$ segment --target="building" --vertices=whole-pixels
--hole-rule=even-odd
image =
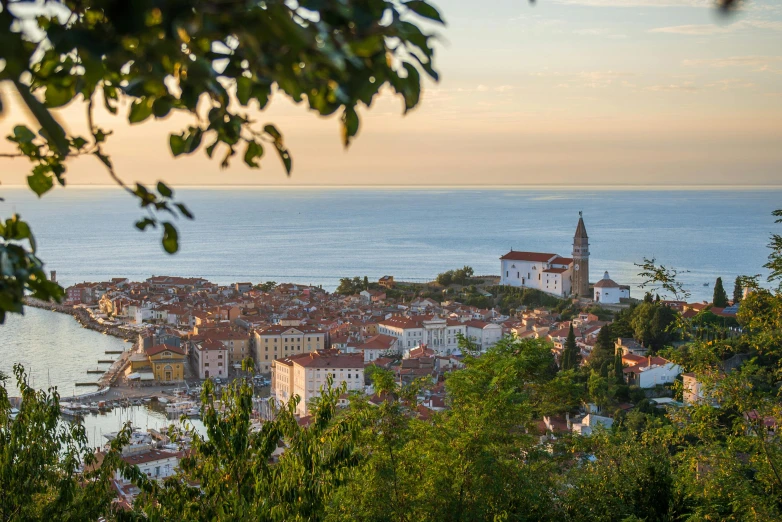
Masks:
[[[503,331],[501,325],[476,320],[465,322],[466,330],[465,337],[473,342],[478,350],[484,352],[496,344],[503,337]]]
[[[221,342],[208,339],[196,343],[191,350],[191,363],[194,371],[200,379],[215,378],[228,378],[228,349]]]
[[[574,296],[585,297],[591,297],[589,290],[589,246],[588,237],[581,213],[579,213],[579,219],[573,242],[572,258],[566,258],[554,253],[526,252],[512,250],[500,258],[501,263],[500,284],[505,285],[536,289],[560,297]]]
[[[594,293],[593,298],[595,302],[607,304],[619,304],[624,297],[626,299],[630,297],[630,291],[629,286],[622,286],[611,279],[608,272],[606,271],[602,279],[595,283],[594,288]]]
[[[379,285],[385,288],[389,289],[393,289],[395,285],[394,278],[395,277],[391,276],[386,275],[386,276],[381,277],[378,282]]]
[[[355,350],[363,354],[365,363],[370,363],[389,353],[399,353],[398,342],[397,338],[393,336],[382,334],[378,334],[368,339],[363,343],[357,346]]]
[[[618,338],[615,343],[615,353],[620,353],[620,355],[625,355],[630,354],[638,356],[646,356],[648,349],[631,338]]]
[[[327,348],[327,333],[314,326],[292,326],[273,325],[254,332],[254,355],[257,371],[264,373],[270,372],[274,360],[298,354],[311,352]]]
[[[672,383],[681,372],[680,366],[663,358],[651,356],[642,360],[634,365],[623,369],[623,373],[627,384],[636,385],[641,388],[651,388],[658,385],[662,385]]]
[[[405,353],[416,346],[425,345],[432,349],[439,355],[452,355],[458,348],[458,335],[467,336],[466,325],[454,320],[441,318],[437,316],[422,315],[409,317],[395,316],[381,321],[378,325],[378,333],[395,337],[398,342],[398,349]]]
[[[364,386],[364,356],[360,354],[341,354],[335,350],[319,350],[314,352],[297,354],[274,360],[272,366],[272,396],[281,404],[287,404],[295,395],[300,398],[295,413],[300,416],[307,415],[309,406],[314,398],[319,397],[321,393],[321,388],[326,387],[330,376],[333,380],[333,386],[337,387],[345,383],[348,391],[362,391]]]
[[[209,331],[206,335],[212,340],[221,342],[225,346],[228,351],[228,361],[229,367],[237,370],[241,369],[241,364],[244,359],[252,356],[251,343],[251,334],[240,330],[219,330],[217,331]]]
[[[573,268],[573,272],[572,291],[573,295],[580,297],[591,298],[589,290],[589,243],[587,233],[583,219],[582,212],[579,212],[579,219],[574,237],[572,255],[574,263]]]
[[[153,346],[146,350],[146,355],[155,380],[162,382],[179,382],[184,380],[184,368],[186,357],[184,350],[180,348],[166,344]]]

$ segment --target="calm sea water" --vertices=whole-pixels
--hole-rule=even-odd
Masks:
[[[141,233],[132,224],[145,214],[119,189],[71,188],[54,191],[39,201],[28,189],[3,189],[0,215],[17,211],[33,225],[40,247],[40,254],[64,285],[121,276],[137,280],[160,274],[204,277],[219,283],[272,280],[316,284],[334,290],[340,277],[394,275],[397,279],[426,280],[447,269],[471,264],[479,274],[499,274],[499,257],[510,249],[552,252],[569,256],[578,215],[582,209],[591,243],[591,279],[596,280],[607,270],[621,284],[638,283],[636,263],[652,255],[665,264],[691,271],[682,277],[697,299],[709,297],[712,289],[701,286],[719,276],[731,284],[736,275],[759,273],[767,255],[768,235],[775,229],[770,211],[782,206],[781,190],[568,190],[512,189],[505,190],[264,188],[180,189],[175,194],[197,214],[194,222],[181,222],[181,252],[171,257],[162,252],[156,232]]]
[[[0,216],[16,211],[31,223],[38,239],[39,253],[63,285],[122,276],[141,281],[152,275],[201,276],[219,283],[272,280],[316,284],[333,291],[341,277],[367,275],[371,280],[387,274],[403,280],[429,280],[443,270],[470,264],[478,274],[499,274],[499,257],[511,248],[569,255],[579,211],[583,211],[591,245],[591,280],[596,280],[607,270],[618,283],[635,285],[639,282],[634,264],[647,257],[688,272],[681,277],[696,299],[709,299],[715,278],[721,276],[729,293],[736,275],[761,273],[767,254],[768,237],[775,228],[770,212],[782,206],[781,190],[683,190],[401,189],[237,188],[177,190],[176,194],[196,215],[196,221],[180,223],[181,252],[171,257],[162,252],[157,233],[136,231],[132,223],[145,215],[126,194],[114,188],[59,188],[39,201],[27,189],[3,189]],[[13,317],[0,330],[0,370],[8,371],[14,362],[23,362],[31,368],[37,385],[58,384],[63,395],[73,393],[73,382],[86,379],[86,369],[95,367],[98,356],[122,342],[81,328],[69,317],[31,309],[24,318]],[[640,297],[643,293],[635,287],[632,294]]]

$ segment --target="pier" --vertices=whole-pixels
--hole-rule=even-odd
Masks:
[[[114,360],[98,360],[98,363],[101,364],[112,364],[116,361]]]
[[[101,375],[105,373],[105,371],[98,369],[94,370],[87,370],[86,374],[101,374]]]
[[[88,386],[98,386],[98,383],[96,382],[77,382],[76,381],[75,386],[79,387]]]
[[[104,353],[108,355],[112,355],[121,354],[125,352],[122,350],[106,350]]]

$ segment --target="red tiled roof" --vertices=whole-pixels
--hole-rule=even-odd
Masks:
[[[559,256],[557,254],[528,252],[510,251],[499,259],[504,260],[515,260],[522,261],[541,262],[545,263],[550,261],[554,258]]]
[[[166,344],[159,345],[153,346],[146,350],[146,354],[149,356],[153,356],[165,351],[169,351],[176,354],[181,355],[185,355],[184,351],[177,347]]]

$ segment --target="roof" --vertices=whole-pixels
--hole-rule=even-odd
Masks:
[[[171,345],[165,344],[153,346],[146,350],[146,354],[149,356],[153,356],[165,351],[169,351],[176,354],[181,355],[185,355],[184,351],[180,348]]]
[[[609,277],[609,273],[606,271],[602,279],[594,284],[594,288],[618,288],[621,286]]]
[[[155,461],[173,458],[177,458],[178,457],[177,453],[157,450],[151,450],[146,452],[130,455],[122,456],[122,459],[129,464],[137,465]]]
[[[545,273],[548,273],[561,274],[567,271],[567,269],[565,268],[550,268],[542,271]]]
[[[576,231],[574,237],[575,238],[588,238],[587,232],[585,226],[583,219],[584,218],[580,215]]]
[[[396,337],[391,336],[383,334],[379,334],[370,338],[365,342],[357,348],[362,350],[367,349],[373,349],[386,350],[390,349],[393,344],[397,341]]]
[[[295,363],[303,367],[312,368],[364,368],[364,359],[363,354],[342,354],[335,350],[318,350],[320,351],[293,355],[285,358],[274,360],[278,362],[291,366]]]
[[[557,254],[549,253],[523,252],[512,250],[500,258],[502,260],[510,260],[525,261],[546,263],[559,256]]]

